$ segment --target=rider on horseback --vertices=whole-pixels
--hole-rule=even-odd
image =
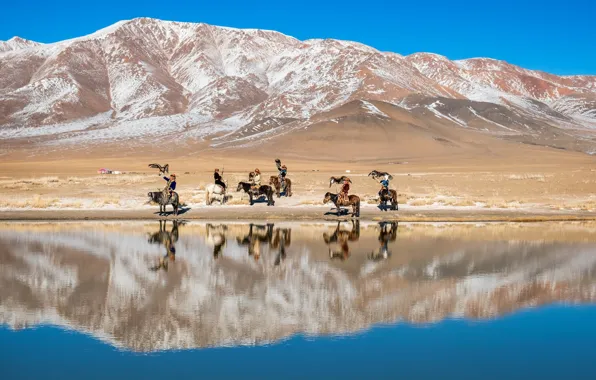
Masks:
[[[172,194],[176,187],[176,176],[177,175],[173,174],[169,178],[164,176],[163,179],[167,181],[167,183],[163,191],[164,193],[164,198],[168,200],[171,198]]]
[[[384,177],[380,182],[382,186],[378,193],[379,197],[381,197],[388,192],[389,188],[389,179],[386,177]]]
[[[251,178],[250,176],[250,181],[252,185],[252,189],[254,190],[258,189],[261,185],[261,174],[259,169],[257,168],[256,168]]]
[[[279,178],[281,189],[285,189],[285,179],[287,172],[287,168],[285,165],[281,165],[281,161],[278,159],[275,160],[277,168],[279,172]]]
[[[344,180],[340,193],[338,195],[338,204],[344,204],[348,202],[348,194],[350,187],[349,182],[350,184],[350,179],[347,177],[345,177]]]
[[[224,194],[226,191],[226,185],[223,181],[218,168],[216,168],[214,172],[214,178],[215,184],[221,186],[223,190]]]

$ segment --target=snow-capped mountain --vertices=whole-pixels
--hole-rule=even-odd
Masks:
[[[420,124],[444,123],[483,130],[499,125],[497,132],[533,136],[537,130],[596,130],[596,76],[560,76],[525,69],[497,60],[482,58],[453,61],[434,54],[420,53],[407,56],[379,51],[359,43],[327,39],[302,41],[273,31],[235,29],[204,24],[182,23],[141,18],[117,23],[87,36],[50,44],[41,44],[16,37],[0,44],[0,139],[44,137],[66,142],[100,142],[123,138],[146,137],[167,133],[182,133],[187,137],[201,137],[214,134],[230,133],[271,119],[291,121],[292,125],[281,124],[273,129],[266,127],[269,138],[280,132],[308,127],[315,116],[357,100],[387,103],[413,113],[416,108]],[[447,104],[443,99],[458,101],[457,108],[469,110],[458,116],[439,104]],[[499,112],[482,116],[478,103],[491,103]],[[261,138],[257,128],[253,140]]]

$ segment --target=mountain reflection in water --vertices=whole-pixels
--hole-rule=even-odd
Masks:
[[[0,223],[0,322],[16,329],[46,323],[88,332],[119,347],[136,351],[149,351],[214,346],[249,345],[276,341],[298,333],[311,335],[346,334],[369,328],[374,324],[391,322],[426,323],[451,318],[493,318],[522,308],[554,303],[586,303],[596,301],[596,225],[587,223],[444,225],[345,222],[312,224],[280,223],[190,223],[170,221],[151,222],[59,223]]]

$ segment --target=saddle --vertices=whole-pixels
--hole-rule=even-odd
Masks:
[[[340,193],[338,196],[336,201],[339,206],[347,206],[349,202],[349,195]]]

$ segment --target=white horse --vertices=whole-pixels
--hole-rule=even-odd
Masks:
[[[224,204],[226,200],[226,197],[224,193],[224,189],[219,185],[215,184],[210,184],[206,186],[206,192],[205,190],[206,197],[205,202],[206,200],[206,205],[211,205],[211,203],[215,200],[219,201],[222,204]]]

